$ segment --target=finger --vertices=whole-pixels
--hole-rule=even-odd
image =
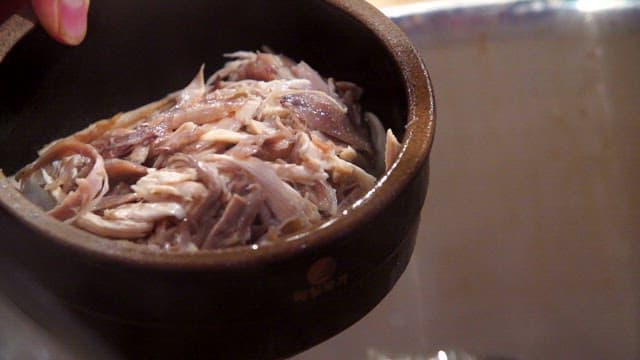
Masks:
[[[32,0],[32,6],[34,11],[40,22],[47,32],[55,39],[63,43],[70,45],[77,45],[82,42],[86,34],[87,26],[87,16],[89,5],[89,0]]]

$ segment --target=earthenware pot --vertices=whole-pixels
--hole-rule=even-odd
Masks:
[[[429,77],[420,57],[402,31],[366,1],[321,0],[151,1],[109,0],[91,3],[89,34],[78,48],[56,44],[38,26],[15,44],[0,66],[0,166],[8,176],[35,158],[37,150],[46,143],[120,111],[135,108],[184,85],[203,61],[211,71],[223,65],[222,54],[240,49],[255,50],[264,45],[298,60],[304,60],[324,74],[358,83],[365,89],[363,107],[375,113],[402,138],[403,148],[399,158],[368,195],[344,215],[312,231],[257,249],[249,247],[191,253],[166,253],[131,244],[115,244],[52,219],[10,187],[5,177],[0,175],[0,284],[4,293],[72,349],[92,352],[92,340],[117,355],[132,358],[185,358],[189,357],[276,358],[299,352],[338,333],[365,315],[391,290],[410,258],[428,183],[428,158],[434,134],[435,104]]]

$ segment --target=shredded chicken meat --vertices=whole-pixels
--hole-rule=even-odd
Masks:
[[[15,175],[16,183],[25,196],[44,208],[51,216],[100,236],[115,239],[126,239],[171,250],[213,249],[250,244],[266,244],[311,228],[337,215],[373,187],[376,176],[388,169],[400,152],[400,144],[372,113],[363,113],[358,102],[363,92],[356,84],[323,78],[305,62],[296,63],[285,56],[268,53],[238,52],[228,55],[233,59],[205,82],[203,68],[186,88],[144,107],[100,121],[79,132],[50,144],[39,153],[40,157]]]

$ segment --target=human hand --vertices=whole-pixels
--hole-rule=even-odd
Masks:
[[[62,43],[69,45],[77,45],[81,43],[86,35],[87,23],[87,16],[90,0],[31,0],[31,6],[40,23],[49,34],[53,38]],[[27,0],[0,0],[0,22],[21,7]]]

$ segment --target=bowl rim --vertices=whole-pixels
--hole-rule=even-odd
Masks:
[[[418,173],[429,157],[435,132],[436,117],[435,100],[430,76],[419,54],[405,34],[388,18],[376,8],[364,0],[320,0],[348,15],[372,32],[390,54],[403,78],[407,103],[407,123],[400,154],[389,170],[382,175],[371,190],[345,213],[309,230],[292,235],[279,242],[265,246],[245,246],[188,252],[170,252],[152,247],[138,245],[125,240],[109,240],[68,225],[53,218],[22,196],[11,184],[9,179],[0,171],[0,204],[9,214],[28,227],[59,245],[76,251],[96,261],[116,263],[132,266],[139,266],[170,270],[220,269],[239,268],[249,265],[258,266],[291,257],[302,252],[318,249],[344,236],[352,229],[365,224],[391,203],[395,197],[401,193]]]

